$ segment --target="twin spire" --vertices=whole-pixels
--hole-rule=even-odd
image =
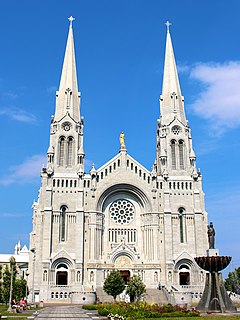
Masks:
[[[75,19],[71,16],[69,19],[70,22],[68,36],[65,54],[60,83],[59,91],[57,91],[55,120],[57,121],[63,118],[67,112],[77,123],[80,119],[80,94],[78,91],[77,77],[75,57],[74,43],[72,23]],[[166,45],[162,90],[162,94],[160,97],[161,119],[162,124],[168,124],[176,117],[184,124],[186,123],[186,119],[184,111],[184,101],[181,91],[178,76],[175,59],[169,28],[171,24],[167,20],[166,24],[167,28]]]
[[[73,119],[78,122],[80,119],[80,94],[78,91],[77,75],[75,58],[74,41],[72,23],[75,19],[71,16],[68,20],[70,21],[69,29],[66,47],[61,77],[59,89],[57,92],[56,107],[55,120],[57,121],[61,119],[68,112]]]

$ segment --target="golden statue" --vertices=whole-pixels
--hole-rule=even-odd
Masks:
[[[120,147],[125,147],[125,136],[123,130],[120,134],[119,141],[120,139]]]

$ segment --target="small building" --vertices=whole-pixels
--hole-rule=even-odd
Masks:
[[[12,254],[0,254],[0,264],[2,268],[3,273],[7,265],[10,266],[10,258],[13,257],[15,258],[18,273],[17,277],[26,279],[27,281],[28,274],[29,254],[29,250],[25,244],[22,248],[20,241],[18,241],[14,248],[14,253]]]

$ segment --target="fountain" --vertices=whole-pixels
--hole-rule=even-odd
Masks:
[[[195,260],[199,267],[209,272],[206,275],[206,279],[204,291],[200,301],[196,309],[203,312],[211,311],[209,312],[222,312],[220,313],[229,312],[236,312],[236,309],[228,295],[225,288],[220,271],[226,268],[229,264],[232,258],[228,256],[218,256],[218,250],[214,248],[214,241],[215,231],[211,222],[209,227],[208,225],[209,250],[207,252],[208,256],[196,257]]]

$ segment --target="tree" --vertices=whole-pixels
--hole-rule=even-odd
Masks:
[[[130,277],[126,291],[126,295],[127,293],[130,297],[130,301],[133,302],[136,300],[139,301],[141,297],[146,291],[146,287],[144,283],[142,281],[141,277],[137,275],[132,275],[134,276]]]
[[[26,291],[27,283],[25,279],[21,278],[22,279],[16,279],[15,282],[13,289],[13,297],[18,301],[20,301],[20,299],[25,297],[26,295]]]
[[[120,273],[120,272],[114,270],[110,272],[110,273],[106,279],[103,286],[103,290],[109,295],[113,296],[114,300],[115,301],[116,301],[116,297],[121,293],[122,293],[125,288],[125,283]]]
[[[19,301],[20,299],[25,297],[28,292],[27,287],[27,282],[25,279],[21,278],[17,278],[17,268],[15,259],[14,258],[10,260],[10,268],[9,270],[9,265],[6,265],[6,267],[2,273],[2,271],[1,265],[0,268],[0,298],[1,298],[0,302],[5,302],[6,304],[9,303],[10,298],[11,284],[11,273],[12,275],[12,295],[11,300],[16,299],[14,300]]]
[[[3,282],[2,286],[3,292],[2,291],[3,295],[3,301],[7,304],[9,302],[10,290],[11,277],[11,273],[9,269],[8,265],[6,265],[3,275]]]
[[[0,267],[0,303],[3,302],[2,297],[3,288],[2,285],[2,268],[3,268],[1,264]]]
[[[238,269],[233,270],[235,271],[229,273],[227,278],[225,280],[224,284],[227,291],[230,291],[235,293],[240,294],[240,267],[236,268]]]

